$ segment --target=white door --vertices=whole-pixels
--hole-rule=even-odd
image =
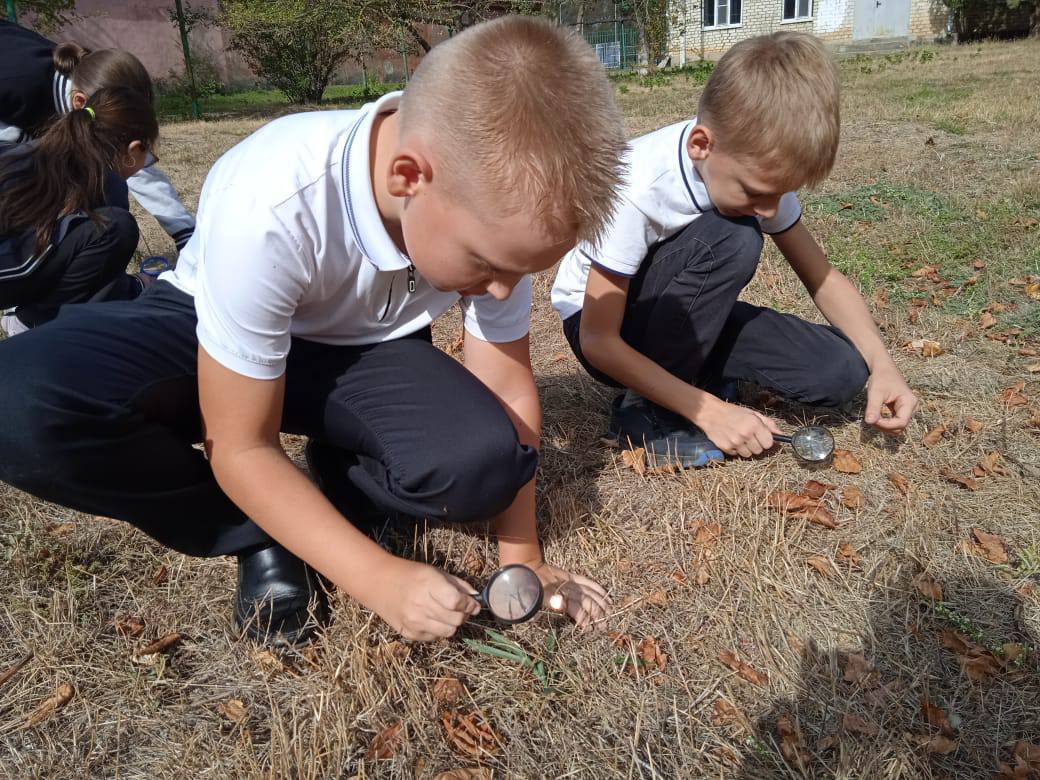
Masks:
[[[856,0],[853,35],[854,39],[868,39],[907,36],[909,31],[910,0]]]

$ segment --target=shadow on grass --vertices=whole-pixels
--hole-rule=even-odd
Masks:
[[[1010,578],[1007,583],[990,577],[942,582],[942,602],[911,598],[877,601],[868,624],[858,631],[860,642],[825,650],[811,641],[802,648],[797,696],[777,699],[745,736],[746,749],[738,761],[743,767],[732,775],[747,779],[787,777],[924,778],[995,778],[1001,760],[1014,767],[1012,752],[1015,741],[1040,742],[1040,670],[1037,663],[1037,634],[1024,617],[1025,602],[1017,589],[1029,582]],[[887,589],[889,593],[916,592],[908,577],[901,587]],[[1036,778],[1037,771],[1007,777]]]

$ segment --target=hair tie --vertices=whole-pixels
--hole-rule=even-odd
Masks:
[[[90,116],[92,120],[96,119],[96,115],[94,109],[88,106],[83,109],[90,115]]]

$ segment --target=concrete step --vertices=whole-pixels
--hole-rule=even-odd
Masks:
[[[838,54],[844,56],[853,56],[861,54],[873,54],[897,51],[907,48],[911,45],[910,37],[896,37],[894,38],[887,38],[865,39],[833,44],[831,48]]]

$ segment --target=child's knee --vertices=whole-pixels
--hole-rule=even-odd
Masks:
[[[863,358],[853,345],[841,340],[841,346],[834,350],[832,354],[820,362],[817,377],[817,391],[820,397],[815,403],[822,406],[838,406],[854,399],[863,389],[869,378],[869,371]]]

